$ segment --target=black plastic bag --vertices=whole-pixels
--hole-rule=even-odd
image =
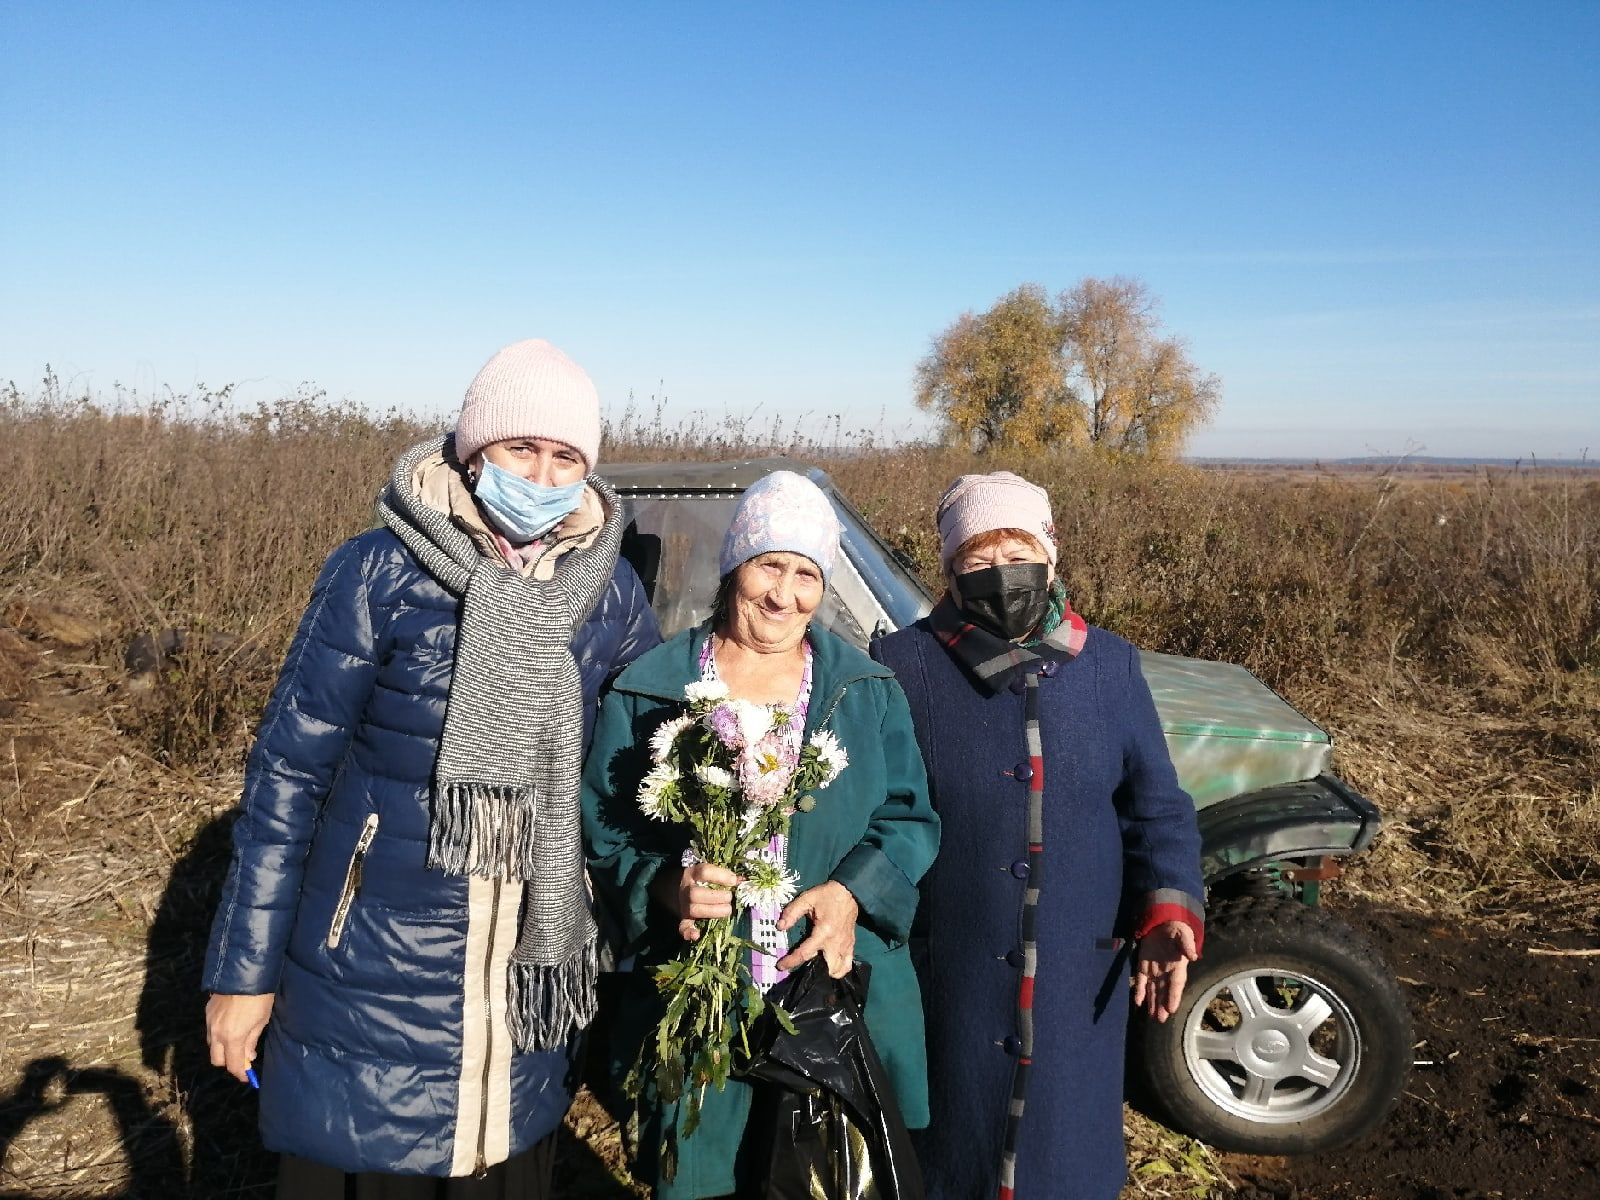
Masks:
[[[738,1073],[754,1087],[744,1163],[753,1179],[739,1193],[774,1200],[923,1200],[923,1185],[910,1139],[883,1066],[868,1035],[863,1016],[871,968],[857,963],[843,979],[831,979],[820,955],[799,968],[770,992],[768,999],[783,1006],[795,1028],[791,1034],[768,1012],[759,1021],[750,1058]]]

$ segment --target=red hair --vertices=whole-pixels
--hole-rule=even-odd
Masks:
[[[946,566],[957,561],[964,555],[988,551],[1003,543],[1014,540],[1022,541],[1030,545],[1048,561],[1048,552],[1036,537],[1024,530],[1016,528],[1001,528],[986,531],[970,537],[959,546],[951,556]]]

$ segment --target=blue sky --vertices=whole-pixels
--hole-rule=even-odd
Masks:
[[[275,397],[306,381],[363,404],[447,413],[490,352],[519,336],[548,336],[590,370],[609,405],[665,394],[668,417],[728,413],[912,434],[929,426],[912,405],[912,369],[942,327],[1027,280],[1060,290],[1086,275],[1136,275],[1161,298],[1166,324],[1225,385],[1219,417],[1190,447],[1195,454],[1329,456],[1378,452],[1559,457],[1600,447],[1600,4],[635,4],[597,5],[17,3],[0,5],[0,375],[34,387],[47,362],[74,387],[185,388],[236,381],[247,398]]]

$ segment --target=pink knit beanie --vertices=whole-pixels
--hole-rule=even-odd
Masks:
[[[561,351],[544,339],[527,339],[502,348],[482,368],[468,387],[455,430],[455,454],[463,464],[487,444],[511,438],[538,437],[562,442],[579,451],[591,473],[597,466],[600,437],[600,413],[598,393],[589,376]]]
[[[1011,472],[997,471],[992,473],[961,475],[943,494],[935,512],[940,541],[941,564],[947,568],[958,549],[970,539],[980,534],[999,529],[1019,529],[1033,536],[1041,545],[1053,567],[1057,561],[1057,543],[1048,494],[1041,488]]]

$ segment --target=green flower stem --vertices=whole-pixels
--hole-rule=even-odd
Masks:
[[[688,1137],[697,1129],[707,1088],[723,1089],[735,1062],[734,1045],[748,1057],[751,1026],[769,1008],[780,1025],[792,1032],[792,1023],[782,1007],[768,1002],[754,983],[750,964],[755,945],[737,932],[738,902],[735,894],[735,916],[699,921],[700,937],[655,971],[655,984],[667,1007],[653,1038],[646,1040],[624,1086],[628,1096],[638,1100],[651,1085],[662,1102],[683,1101],[681,1137]],[[781,801],[758,815],[751,829],[741,830],[744,806],[739,788],[707,786],[695,772],[698,765],[733,770],[732,754],[700,723],[683,730],[668,755],[680,774],[661,809],[667,819],[688,825],[698,857],[743,877],[749,873],[748,857],[788,830],[796,808],[809,813],[818,802],[812,792],[825,786],[830,775],[815,746],[807,744]],[[672,1161],[664,1140],[663,1163]],[[709,707],[692,713],[701,719]]]

